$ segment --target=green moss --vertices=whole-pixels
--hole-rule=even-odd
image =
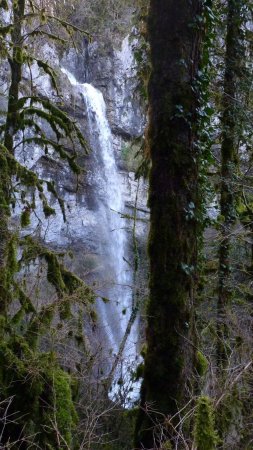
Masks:
[[[0,336],[4,336],[3,335],[5,331],[6,323],[6,317],[2,315],[0,315]]]
[[[51,207],[47,204],[43,204],[43,211],[46,218],[48,218],[50,216],[55,214],[55,209]]]
[[[65,286],[67,290],[70,294],[83,285],[83,281],[70,271],[68,271],[62,264],[60,267],[62,276]]]
[[[27,207],[24,211],[22,211],[20,219],[21,227],[24,228],[30,225],[30,211]]]
[[[2,367],[6,367],[8,373],[8,371],[12,371],[14,377],[16,372],[21,378],[26,371],[24,362],[19,358],[18,358],[13,350],[13,344],[12,342],[10,346],[7,341],[2,341],[0,345],[0,354],[2,365]],[[17,347],[17,343],[15,343],[15,347]]]
[[[167,441],[163,443],[161,447],[161,450],[173,450],[170,441]]]
[[[18,166],[17,169],[17,175],[20,179],[23,184],[28,187],[35,187],[37,186],[39,181],[37,175],[33,172],[21,166]]]
[[[12,236],[8,244],[8,250],[7,265],[9,277],[11,277],[17,272],[19,268],[17,258],[17,240],[16,236]]]
[[[19,287],[18,292],[19,300],[21,305],[24,309],[26,313],[36,313],[36,311],[32,303],[30,298],[25,294],[23,290]]]
[[[76,333],[75,334],[75,340],[77,341],[77,345],[80,346],[81,344],[85,344],[85,340],[83,330],[83,312],[81,308],[80,308],[78,312],[77,329]]]
[[[196,448],[198,450],[215,450],[218,443],[218,437],[217,433],[215,429],[215,423],[213,403],[209,397],[205,396],[198,397],[196,408],[194,430],[194,437]]]
[[[40,312],[35,315],[31,320],[28,325],[26,334],[26,338],[29,344],[33,350],[36,350],[39,341],[39,337],[48,332],[50,328],[54,315],[55,311],[55,305],[51,305],[42,308]]]
[[[19,63],[20,64],[24,63],[23,62],[23,51],[21,47],[15,47],[14,52],[14,58],[15,62]]]
[[[72,441],[72,433],[75,426],[78,420],[78,416],[74,407],[72,398],[71,385],[71,377],[65,372],[59,368],[53,371],[51,375],[52,379],[52,403],[54,406],[54,410],[57,427],[61,436],[62,436],[68,445],[70,445]]]
[[[61,301],[60,309],[60,316],[61,320],[68,320],[72,317],[70,301],[68,299],[62,302]]]
[[[57,437],[61,435],[61,448],[65,448],[65,442],[71,446],[73,431],[78,420],[72,399],[71,385],[72,381],[70,376],[61,369],[53,353],[40,352],[36,349],[31,349],[28,341],[23,336],[13,336],[0,341],[0,385],[1,393],[8,397],[12,397],[13,401],[9,409],[10,414],[18,411],[22,411],[22,415],[14,422],[7,423],[7,433],[14,438],[23,436],[24,428],[27,435],[36,435],[36,443],[42,448],[48,448],[50,444],[54,449],[59,448]],[[56,424],[59,435],[53,428],[52,424]]]
[[[93,309],[91,309],[90,312],[90,317],[91,321],[95,324],[97,321],[97,314],[95,310]]]
[[[196,369],[197,371],[200,376],[204,376],[206,373],[208,369],[209,365],[208,361],[204,354],[200,351],[197,351],[196,358]]]
[[[48,281],[53,285],[55,286],[56,290],[60,293],[62,293],[65,289],[65,284],[63,279],[62,276],[61,268],[57,257],[53,252],[48,252],[45,254],[45,258],[48,265],[47,276]]]
[[[0,165],[1,169],[0,182],[0,206],[1,210],[3,208],[6,213],[9,214],[9,202],[8,187],[10,184],[10,178],[9,167],[7,158],[6,154],[7,150],[4,146],[0,144]]]
[[[216,415],[216,422],[219,435],[221,439],[225,438],[230,435],[230,433],[235,431],[236,429],[238,434],[240,434],[242,429],[242,424],[241,420],[243,416],[243,409],[242,392],[241,388],[235,385],[232,390],[232,391],[228,393],[219,406]]]
[[[23,250],[22,255],[22,260],[24,264],[28,263],[35,260],[38,256],[39,258],[44,256],[47,250],[36,240],[34,239],[30,236],[26,236],[23,240],[20,241],[20,245],[21,245]]]
[[[135,379],[138,380],[143,377],[144,371],[144,363],[140,363],[137,367],[135,374]]]
[[[21,307],[18,312],[14,315],[11,321],[12,325],[15,326],[21,323],[24,317],[25,313],[25,311],[23,307]]]

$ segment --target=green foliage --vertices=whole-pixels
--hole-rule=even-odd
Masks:
[[[214,110],[211,97],[210,84],[215,72],[212,58],[212,54],[214,47],[214,41],[216,36],[215,29],[218,18],[214,4],[208,0],[203,1],[203,10],[201,16],[196,15],[196,19],[192,26],[199,30],[199,33],[202,38],[201,58],[200,65],[193,83],[193,89],[198,98],[198,106],[196,110],[196,116],[190,117],[191,125],[197,134],[198,138],[195,145],[199,153],[198,163],[199,177],[199,206],[196,218],[203,229],[211,223],[206,211],[213,198],[214,192],[208,175],[210,168],[214,164],[214,160],[212,152],[213,137],[215,130],[213,123]],[[201,249],[203,242],[201,237],[202,233],[199,233],[199,248]],[[181,60],[181,64],[185,64],[185,60]]]
[[[197,450],[215,450],[218,443],[218,436],[215,430],[215,424],[213,404],[211,399],[206,396],[202,396],[198,398],[196,408],[194,430],[194,437],[195,443]]]

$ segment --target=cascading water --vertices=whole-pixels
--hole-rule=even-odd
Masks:
[[[90,135],[90,142],[93,152],[93,156],[96,160],[96,172],[90,175],[90,183],[95,187],[96,197],[97,216],[99,223],[99,245],[104,265],[106,266],[107,280],[101,294],[109,298],[109,303],[99,303],[99,319],[105,331],[111,353],[111,361],[106,370],[108,375],[113,365],[113,359],[120,353],[120,357],[113,377],[112,398],[118,393],[117,382],[119,378],[126,388],[131,384],[131,391],[125,404],[128,404],[138,397],[139,385],[131,383],[131,372],[137,365],[137,352],[136,347],[138,338],[137,325],[135,318],[132,282],[132,271],[131,266],[127,259],[128,251],[128,240],[127,221],[122,215],[124,208],[124,195],[121,175],[118,171],[115,160],[110,127],[106,115],[106,107],[102,93],[89,84],[79,84],[71,73],[62,68],[62,72],[67,75],[71,84],[76,87],[83,97],[85,104]]]

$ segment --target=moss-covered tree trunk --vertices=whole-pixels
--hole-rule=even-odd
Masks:
[[[11,71],[11,79],[9,93],[7,115],[5,127],[4,144],[0,149],[1,154],[0,157],[1,166],[0,181],[0,231],[1,235],[0,254],[0,313],[6,313],[7,307],[10,301],[11,273],[12,268],[9,265],[8,259],[10,259],[10,245],[11,234],[9,231],[9,217],[11,182],[11,173],[8,161],[8,152],[13,156],[13,140],[19,124],[18,111],[17,105],[19,93],[19,85],[21,80],[22,62],[22,49],[23,45],[22,36],[22,19],[24,15],[25,7],[25,0],[20,0],[16,2],[12,2],[13,26],[11,36],[13,47],[12,56],[8,59]]]
[[[1,238],[0,243],[0,313],[1,315],[6,313],[7,304],[9,295],[8,290],[8,277],[6,269],[8,256],[8,244],[10,237],[8,226],[9,218],[9,211],[8,196],[10,183],[10,179],[8,171],[8,166],[5,154],[4,153],[3,148],[0,148],[0,167],[1,165],[0,174],[0,234]]]
[[[137,421],[136,432],[136,448],[155,449],[160,437],[156,433],[155,424],[163,422],[165,416],[173,416],[189,397],[192,387],[195,354],[194,347],[194,304],[198,251],[197,237],[199,230],[199,206],[197,124],[198,94],[195,83],[199,67],[201,42],[202,2],[198,0],[189,1],[185,0],[151,0],[149,15],[149,36],[151,51],[152,71],[149,86],[150,115],[149,120],[149,144],[152,163],[149,201],[151,212],[151,226],[149,240],[150,274],[150,297],[147,313],[147,349],[141,398],[141,407]],[[167,433],[173,435],[172,427]]]
[[[223,112],[221,121],[222,131],[221,158],[221,180],[220,203],[222,220],[221,231],[221,237],[219,251],[219,278],[217,328],[218,341],[217,344],[217,359],[218,367],[222,368],[228,359],[227,349],[228,328],[227,315],[233,289],[231,282],[231,248],[233,228],[235,224],[236,216],[236,210],[235,206],[237,185],[235,184],[238,164],[238,146],[240,130],[240,108],[238,93],[239,95],[239,81],[242,74],[242,67],[244,59],[244,55],[242,43],[242,33],[241,28],[243,17],[242,10],[243,12],[244,2],[240,0],[228,0],[227,22],[224,87],[222,106],[223,106]]]

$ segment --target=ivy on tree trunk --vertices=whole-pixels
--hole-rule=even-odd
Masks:
[[[192,1],[182,0],[175,2],[171,0],[151,0],[149,14],[149,38],[151,50],[152,71],[149,84],[149,118],[148,141],[152,166],[150,176],[149,202],[151,213],[151,224],[149,240],[150,274],[150,296],[147,312],[147,351],[145,359],[144,378],[141,393],[141,404],[136,427],[136,448],[154,449],[159,441],[159,426],[166,416],[173,416],[187,400],[192,389],[194,360],[195,360],[194,307],[195,290],[197,279],[198,235],[201,233],[199,223],[200,200],[198,183],[199,177],[198,119],[199,93],[195,83],[200,65],[200,59],[203,21],[202,12],[202,2],[197,0]],[[173,441],[173,427],[167,427],[167,435]]]

